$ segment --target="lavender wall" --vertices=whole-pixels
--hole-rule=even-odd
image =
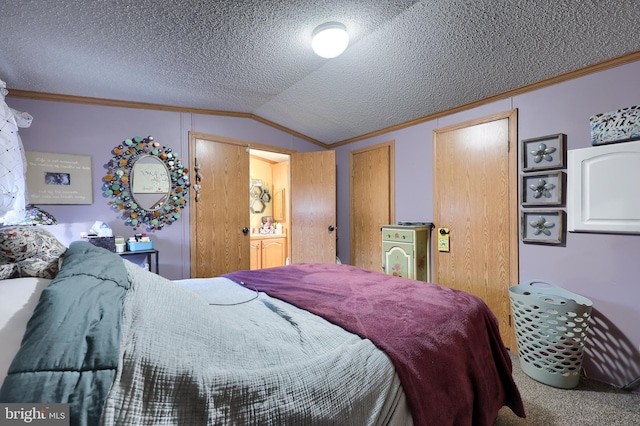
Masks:
[[[566,133],[568,149],[588,147],[590,143],[588,119],[591,115],[637,104],[640,97],[640,61],[466,111],[337,148],[338,200],[338,254],[343,262],[349,263],[349,151],[385,141],[395,140],[395,162],[396,219],[432,221],[432,133],[433,129],[516,108],[519,112],[519,140],[556,133]],[[107,221],[117,234],[128,235],[132,233],[108,206],[100,190],[104,173],[103,166],[111,156],[111,149],[128,137],[153,135],[157,140],[174,148],[187,164],[188,132],[193,131],[234,138],[306,152],[320,150],[317,146],[255,121],[238,118],[29,100],[8,97],[7,102],[12,108],[31,113],[35,120],[30,128],[19,130],[26,150],[92,155],[94,204],[84,206],[46,206],[61,222],[53,231],[66,243],[73,241],[96,220]],[[578,234],[568,233],[565,246],[520,245],[520,280],[545,279],[589,298],[594,302],[593,327],[584,366],[590,376],[620,386],[627,384],[640,375],[640,286],[636,282],[640,272],[640,263],[634,259],[640,248],[640,235]],[[152,236],[161,254],[161,274],[172,279],[189,278],[189,211],[188,207],[182,219]]]
[[[58,218],[59,224],[48,228],[66,245],[79,238],[80,232],[86,232],[96,220],[107,222],[117,235],[129,236],[134,234],[133,228],[127,226],[108,205],[109,198],[103,196],[101,189],[106,163],[112,156],[111,150],[125,139],[136,136],[154,136],[155,140],[172,148],[179,153],[184,163],[188,165],[188,135],[190,131],[245,140],[251,142],[291,149],[301,152],[320,150],[318,146],[253,120],[239,118],[160,111],[31,100],[8,97],[7,104],[12,108],[30,113],[34,118],[32,126],[19,130],[26,150],[33,151],[87,155],[92,156],[93,205],[40,205]],[[150,233],[155,245],[160,252],[160,274],[171,279],[189,278],[190,272],[189,208],[186,208],[181,219],[160,231]]]
[[[566,133],[568,149],[590,147],[589,117],[598,113],[610,111],[640,103],[640,61],[622,66],[495,102],[478,108],[427,122],[405,129],[337,148],[338,174],[338,221],[340,228],[339,251],[343,262],[349,262],[349,184],[348,171],[349,151],[385,141],[395,140],[395,165],[396,219],[431,221],[433,217],[431,164],[432,160],[432,129],[518,108],[519,140],[558,133]],[[593,300],[594,310],[584,366],[589,375],[600,380],[620,386],[627,385],[640,375],[640,284],[640,263],[637,259],[640,248],[640,235],[628,235],[567,233],[566,244],[558,246],[520,243],[520,282],[537,279],[549,281]],[[420,182],[420,190],[416,191],[416,182]]]

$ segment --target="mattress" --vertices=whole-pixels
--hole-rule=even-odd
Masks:
[[[0,342],[3,342],[0,346],[0,384],[4,381],[10,364],[18,350],[28,322],[39,299],[41,292],[52,281],[49,279],[30,277],[0,280]]]

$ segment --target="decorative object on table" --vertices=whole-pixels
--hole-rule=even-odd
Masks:
[[[19,135],[18,128],[25,128],[31,125],[33,118],[30,114],[10,108],[5,102],[5,98],[8,93],[5,82],[0,79],[0,150],[2,157],[0,164],[0,223],[9,224],[17,223],[23,220],[26,204],[28,203],[26,191],[26,175],[27,165],[24,155],[24,149]]]
[[[568,389],[576,387],[579,382],[584,351],[593,303],[589,299],[566,290],[547,281],[532,280],[509,288],[510,299],[515,328],[520,365],[526,374],[539,382],[559,388]]]
[[[564,201],[564,191],[566,176],[564,172],[560,171],[554,172],[542,172],[527,174],[521,176],[521,206],[552,205],[562,205]]]
[[[636,105],[605,113],[597,114],[589,118],[592,145],[598,145],[621,142],[631,141],[640,139],[640,106]]]
[[[103,248],[110,251],[115,252],[116,248],[115,243],[115,237],[113,236],[113,232],[109,225],[105,222],[101,221],[95,221],[89,231],[87,235],[87,241],[93,245],[99,247]]]
[[[115,237],[107,237],[100,237],[93,235],[89,235],[87,239],[88,242],[97,247],[100,247],[112,252],[116,252]]]
[[[134,236],[129,238],[127,242],[127,246],[128,250],[132,252],[150,250],[154,249],[154,244],[152,240],[145,234],[137,234]]]
[[[82,155],[26,151],[25,153],[28,165],[26,179],[30,203],[37,204],[93,204],[91,156]]]
[[[275,232],[275,225],[274,220],[272,216],[263,216],[261,222],[260,233],[263,234],[274,234]]]
[[[113,237],[113,232],[110,226],[106,222],[102,221],[95,221],[89,231],[89,235],[92,235],[100,237]]]
[[[113,209],[119,211],[126,224],[136,229],[143,226],[150,230],[158,230],[180,219],[182,208],[186,207],[188,200],[188,189],[190,185],[188,174],[188,169],[184,167],[178,154],[169,147],[160,145],[151,135],[145,138],[137,137],[127,139],[113,149],[113,156],[106,166],[108,170],[102,188],[104,195],[116,199],[109,202]]]
[[[523,172],[538,170],[556,169],[565,167],[566,150],[566,134],[555,134],[546,136],[522,140],[521,145],[522,169]]]
[[[565,214],[564,210],[556,209],[558,210],[525,210],[521,211],[521,226],[522,242],[528,242],[551,244],[561,244],[564,242],[565,220]]]
[[[127,246],[125,238],[121,236],[116,236],[114,240],[115,246],[115,252],[117,253],[121,253],[125,252]]]

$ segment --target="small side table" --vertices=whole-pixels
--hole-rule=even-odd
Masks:
[[[127,251],[120,253],[115,253],[125,258],[138,255],[145,254],[147,261],[151,269],[152,261],[152,255],[155,255],[155,273],[159,275],[159,251],[156,249],[151,249],[149,250]]]
[[[430,264],[431,252],[431,229],[433,225],[427,222],[421,222],[417,224],[407,224],[385,225],[381,226],[382,236],[382,257],[383,271],[387,274],[428,282],[431,278]]]

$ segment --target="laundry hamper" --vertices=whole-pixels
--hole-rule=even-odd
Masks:
[[[568,389],[576,387],[579,382],[584,350],[592,309],[592,302],[586,298],[568,291],[549,282],[532,280],[509,288],[512,314],[515,326],[520,365],[523,371],[533,379],[554,387]]]

